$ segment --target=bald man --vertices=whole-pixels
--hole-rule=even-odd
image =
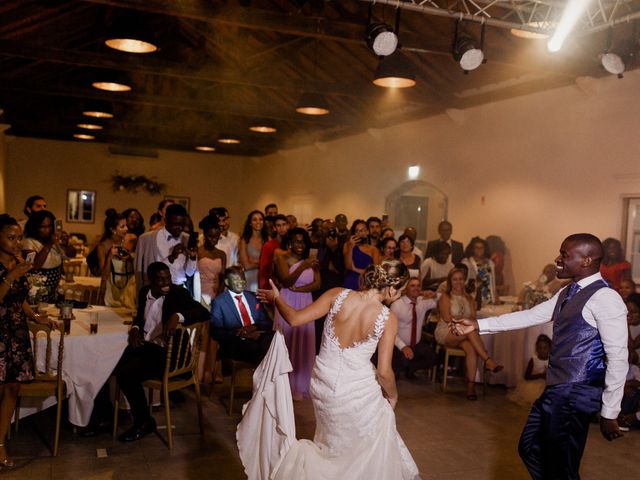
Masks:
[[[553,339],[544,392],[533,405],[519,442],[519,453],[533,479],[579,479],[579,467],[587,437],[590,420],[599,410],[601,434],[609,441],[621,436],[617,422],[627,370],[627,342],[626,307],[619,294],[602,279],[599,268],[603,253],[602,243],[595,235],[581,233],[568,236],[562,243],[559,256],[555,259],[557,279],[572,279],[570,284],[558,292],[553,298],[528,310],[475,321],[465,319],[455,325],[456,333],[463,334],[478,329],[481,334],[492,333],[527,327],[553,321]]]

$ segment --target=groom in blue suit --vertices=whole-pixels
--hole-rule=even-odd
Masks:
[[[227,289],[212,302],[210,325],[210,336],[219,343],[218,356],[222,359],[230,359],[256,363],[260,362],[268,350],[273,336],[272,323],[263,306],[252,292],[245,290],[246,281],[243,269],[237,265],[225,269],[225,284]]]

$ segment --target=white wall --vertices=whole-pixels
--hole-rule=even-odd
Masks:
[[[407,167],[413,163],[421,166],[421,179],[436,185],[449,196],[449,219],[454,223],[454,237],[466,243],[474,235],[500,235],[511,251],[516,286],[538,275],[543,266],[556,256],[561,240],[570,233],[585,231],[604,237],[621,235],[622,199],[624,194],[640,194],[640,164],[637,159],[640,118],[640,72],[634,71],[621,80],[613,78],[580,80],[581,88],[576,85],[470,109],[462,113],[463,121],[454,123],[447,114],[323,144],[321,149],[314,146],[282,152],[254,161],[253,191],[257,205],[275,200],[282,211],[295,212],[301,202],[313,206],[313,216],[329,217],[341,211],[351,219],[382,213],[385,196],[406,180]]]
[[[135,194],[124,192],[113,192],[110,178],[116,173],[145,175],[167,185],[166,194],[190,197],[192,217],[196,223],[214,206],[228,206],[233,217],[234,227],[239,228],[239,219],[245,210],[243,196],[238,194],[245,158],[159,150],[159,158],[152,158],[111,155],[106,145],[100,144],[21,138],[13,138],[8,145],[7,198],[6,211],[21,218],[25,199],[34,193],[46,197],[49,209],[59,218],[65,218],[67,188],[93,190],[97,191],[96,224],[69,223],[64,226],[68,231],[88,233],[93,236],[101,233],[105,210],[112,207],[120,211],[130,207],[136,207],[143,213],[147,227],[149,216],[154,212],[163,196],[152,196],[142,191]]]

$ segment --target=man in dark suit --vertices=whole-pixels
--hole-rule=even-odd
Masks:
[[[452,224],[446,220],[441,222],[438,226],[439,239],[427,242],[426,258],[434,257],[436,255],[438,243],[442,241],[449,244],[451,247],[451,257],[450,259],[453,264],[457,264],[462,260],[464,253],[463,243],[451,239],[452,229]]]
[[[134,441],[155,430],[156,424],[150,413],[142,383],[149,379],[162,377],[165,367],[167,350],[166,345],[167,339],[173,335],[178,324],[188,325],[208,320],[208,312],[203,306],[193,300],[187,290],[172,283],[171,274],[168,266],[161,262],[153,262],[148,266],[147,275],[150,283],[139,291],[137,315],[129,332],[128,345],[114,371],[118,383],[130,405],[135,425],[118,437],[120,441]]]
[[[259,302],[254,293],[245,290],[246,281],[243,269],[237,265],[225,269],[225,284],[228,288],[212,302],[210,322],[210,336],[220,343],[218,355],[221,359],[230,359],[256,363],[260,362],[268,350],[273,336],[272,323],[265,310],[264,306]]]

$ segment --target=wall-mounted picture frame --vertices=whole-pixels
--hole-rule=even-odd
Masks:
[[[164,196],[164,200],[171,200],[177,204],[181,205],[188,211],[186,212],[190,212],[190,197],[167,195],[169,196]]]
[[[89,190],[77,190],[67,189],[66,222],[73,223],[95,223],[96,192]]]

